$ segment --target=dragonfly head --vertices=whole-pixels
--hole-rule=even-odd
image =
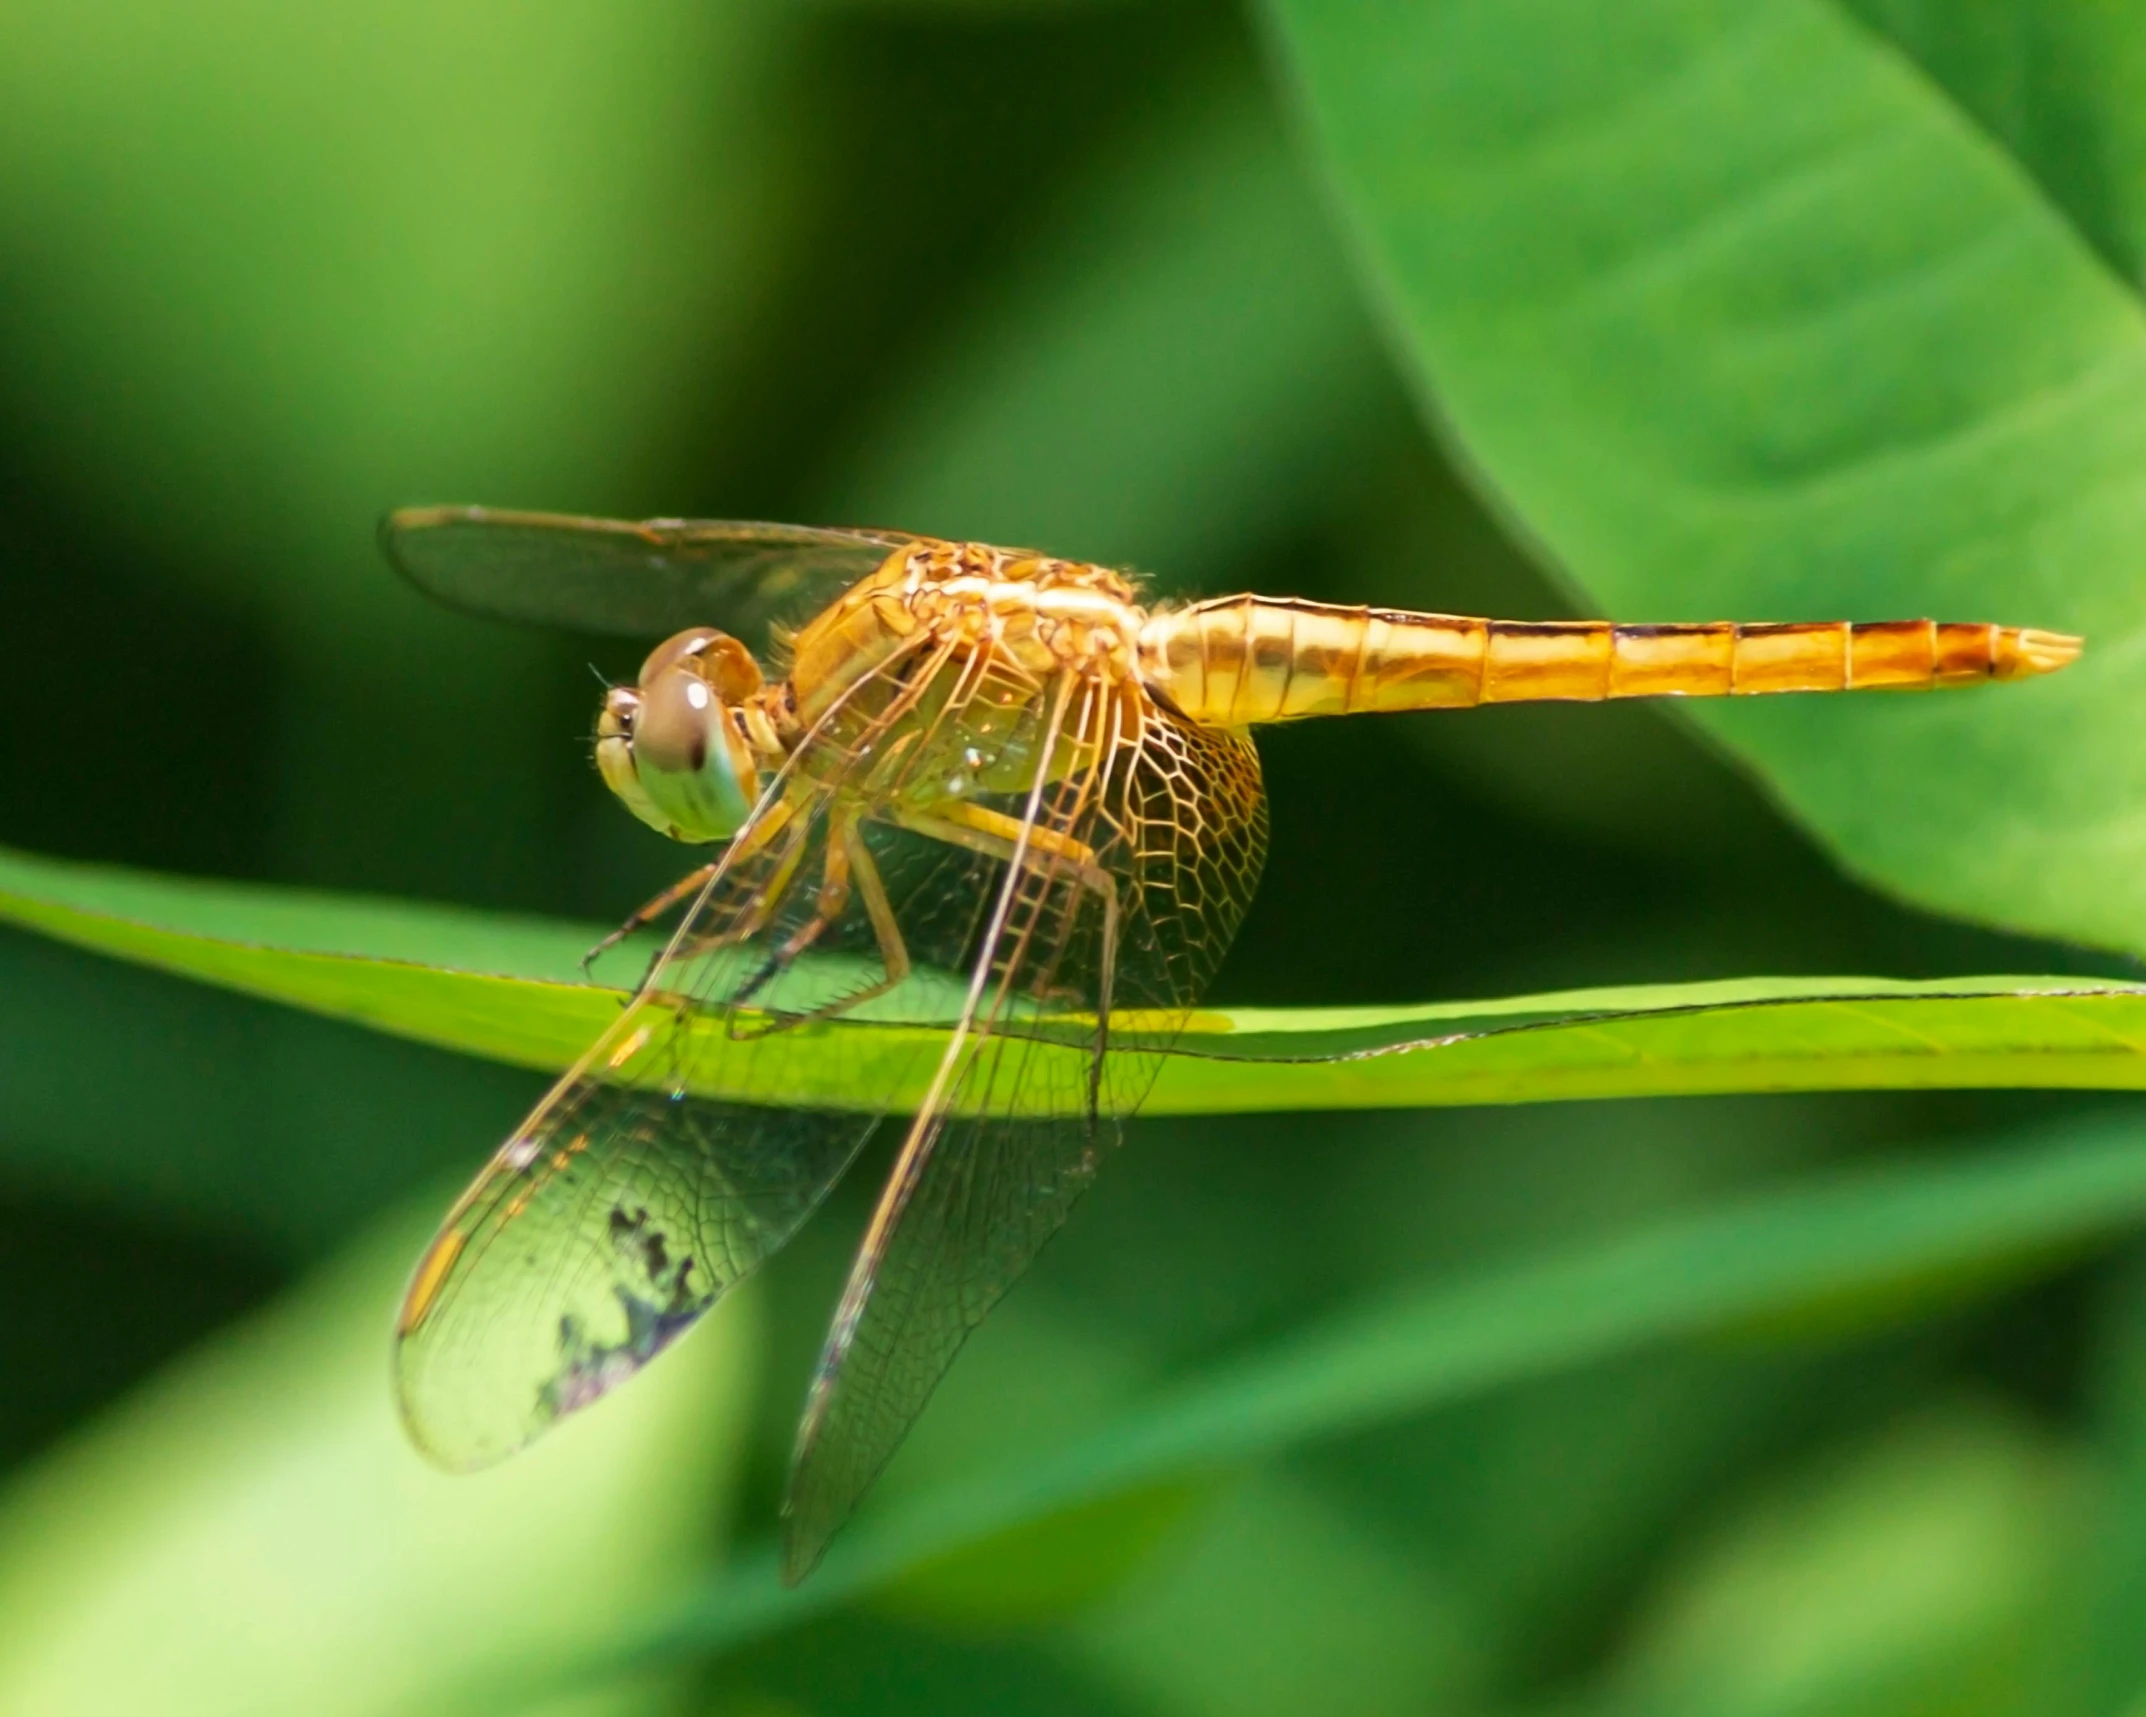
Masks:
[[[657,647],[644,662],[636,687],[615,687],[607,693],[598,719],[596,759],[606,784],[643,822],[674,838],[690,842],[726,841],[741,828],[760,792],[760,770],[740,706],[763,687],[761,671],[744,645],[722,633],[703,628],[680,633]]]

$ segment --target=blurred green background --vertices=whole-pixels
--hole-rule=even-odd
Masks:
[[[2139,593],[2113,537],[2046,532],[2032,577],[1992,553],[1917,587],[1914,532],[1865,587],[1826,572],[1834,516],[1766,515],[1810,551],[1724,585],[1697,524],[1643,585],[1584,506],[1553,504],[1555,400],[1501,398],[1441,336],[1510,378],[1520,348],[1613,392],[1615,365],[1499,317],[1497,232],[1427,264],[1386,217],[1419,187],[1365,167],[1385,133],[1352,124],[1344,8],[1108,3],[389,0],[376,6],[18,2],[0,20],[0,842],[58,856],[611,921],[671,876],[679,855],[617,811],[587,764],[594,684],[635,652],[430,612],[377,561],[374,518],[411,501],[875,523],[1024,543],[1135,567],[1163,594],[1265,591],[1537,618],[1599,602],[1664,620],[1738,601],[1809,618],[1924,589],[1968,618],[2112,626]],[[518,1686],[510,1670],[565,1646],[599,1653],[768,1535],[802,1383],[875,1177],[868,1171],[674,1366],[499,1475],[437,1480],[394,1440],[384,1363],[389,1307],[417,1237],[540,1082],[0,932],[1,1704],[21,1710],[1932,1714],[2146,1711],[2146,1256],[2123,1237],[1540,1375],[1027,1539],[713,1655],[671,1648],[566,1694]],[[2108,887],[1989,832],[2049,823],[2011,759],[1857,708],[1701,727],[1653,708],[1546,708],[1306,726],[1266,738],[1274,854],[1217,1000],[1302,1006],[1756,973],[2123,972],[2146,936],[2122,842],[2095,847]],[[1937,1164],[2132,1122],[2124,1100],[1946,1092],[1152,1123],[967,1355],[885,1486],[897,1497],[1098,1425],[1153,1386],[1409,1284],[1567,1253],[1864,1166]],[[1919,90],[2007,196],[2038,200],[2125,316],[2146,28],[2089,5],[1650,5],[1631,65],[1718,28],[1750,52],[1706,97],[1727,112],[1802,110],[1750,57],[1779,44],[1871,57],[1861,86]],[[1539,64],[1479,23],[1484,64],[1415,85],[1400,53],[1365,100],[1441,114],[1470,146],[1599,64],[1572,7],[1531,5]],[[1849,352],[1721,385],[1787,437],[1826,388],[1939,412],[1954,347],[1880,391]],[[1940,745],[1979,824],[1911,852],[1876,822],[1948,829],[1852,771]],[[1670,464],[1660,423],[1633,409],[1619,433],[1571,442],[1636,513]],[[1592,214],[1507,182],[1496,212],[1547,260],[1595,255]],[[1855,271],[1731,221],[1705,243],[1823,295]],[[1734,153],[1665,76],[1658,124],[1695,158]],[[2121,773],[2067,799],[2128,830],[2140,804]],[[2092,706],[2053,706],[2038,745],[2090,744]],[[1944,512],[1927,489],[1871,501],[1889,520]],[[1665,327],[1701,328],[1720,298],[1671,304]],[[2095,483],[2146,443],[2109,432]]]

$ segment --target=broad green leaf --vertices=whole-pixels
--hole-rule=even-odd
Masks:
[[[2030,1146],[1842,1173],[1792,1191],[1756,1196],[1555,1255],[1394,1290],[1174,1387],[1087,1439],[1053,1452],[1024,1451],[1000,1469],[869,1513],[806,1586],[787,1592],[775,1583],[773,1555],[746,1562],[619,1654],[611,1666],[737,1647],[1063,1512],[1403,1418],[1511,1383],[1679,1339],[1735,1332],[1807,1305],[2011,1258],[2073,1253],[2146,1221],[2146,1147],[2135,1123],[2102,1118],[2050,1133]]]
[[[1505,1102],[1748,1091],[1953,1087],[2146,1088],[2146,987],[2113,980],[1979,977],[1915,982],[1857,978],[1760,979],[1622,988],[1402,1008],[1201,1010],[1181,1036],[1143,1112],[1159,1115]],[[562,1069],[615,1017],[625,992],[575,978],[575,955],[597,940],[593,928],[456,910],[167,878],[0,853],[0,918],[102,952],[426,1042],[531,1068]],[[869,1107],[921,1099],[913,1071],[915,1035],[938,1026],[867,1017],[801,1028],[796,1102]],[[722,1095],[753,1045],[711,1028],[699,1073],[704,1090]]]
[[[1853,13],[1904,49],[1975,122],[1997,139],[2120,274],[2137,284],[2146,266],[2146,32],[2134,10],[2094,0],[1846,0]]]
[[[2129,737],[2146,678],[2132,644],[2146,610],[2146,320],[2135,297],[2037,182],[1934,81],[1841,6],[1821,0],[1546,0],[1524,5],[1272,0],[1281,48],[1390,330],[1422,393],[1516,522],[1598,607],[1631,619],[1920,616],[1986,619],[2084,632],[2086,661],[2055,679],[1973,696],[1793,700],[1693,709],[1859,872],[1915,899],[1960,913],[2114,946],[2146,947],[2145,758]]]
[[[397,1425],[387,1378],[388,1309],[434,1214],[429,1203],[386,1224],[277,1305],[220,1335],[0,1491],[0,1707],[17,1717],[120,1711],[356,1717],[472,1711],[485,1691],[570,1639],[593,1651],[662,1603],[717,1538],[737,1475],[757,1357],[757,1299],[744,1295],[629,1397],[562,1430],[529,1456],[482,1475],[451,1477],[426,1466]],[[593,1714],[677,1710],[674,1678],[612,1687]]]

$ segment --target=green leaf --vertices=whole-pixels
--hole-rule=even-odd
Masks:
[[[1899,46],[2017,160],[2118,273],[2136,283],[2146,262],[2146,30],[2135,12],[2086,0],[1975,0],[1959,5],[1918,0],[1847,0],[1854,13]]]
[[[806,1586],[786,1591],[775,1583],[773,1555],[748,1561],[622,1651],[612,1665],[732,1649],[1057,1515],[1430,1410],[1502,1386],[1662,1343],[1739,1329],[1853,1293],[1887,1294],[1898,1282],[1972,1270],[2000,1259],[2071,1253],[2146,1221],[2146,1154],[2134,1125],[2098,1119],[2046,1137],[2035,1147],[1844,1173],[1792,1191],[1753,1197],[1538,1260],[1495,1266],[1457,1280],[1420,1283],[1364,1303],[1173,1388],[1089,1438],[1054,1452],[1023,1451],[984,1477],[946,1485],[868,1516]]]
[[[1754,979],[1633,987],[1398,1008],[1201,1010],[1181,1036],[1143,1112],[1161,1115],[1464,1104],[1722,1092],[1946,1087],[2146,1088],[2146,987],[2113,980],[1979,977],[1916,982],[1858,978]],[[450,1049],[548,1071],[566,1067],[615,1016],[625,992],[577,979],[576,960],[598,937],[594,928],[430,906],[169,878],[0,852],[0,917],[80,946]],[[800,1029],[795,1101],[837,1107],[918,1101],[913,1045],[938,1026],[872,1018],[859,1015]],[[705,1090],[720,1095],[752,1043],[711,1030],[700,1070]]]
[[[2146,663],[2129,645],[2146,615],[2146,321],[2137,300],[2037,180],[1895,48],[1826,0],[1533,0],[1528,5],[1272,0],[1279,40],[1389,328],[1422,392],[1518,525],[1601,607],[1629,619],[1957,616],[2084,632],[2089,654],[2072,672],[1998,695],[1764,701],[1690,712],[1762,770],[1783,800],[1866,877],[1947,910],[2110,945],[2146,947],[2146,866],[2139,865],[2134,808],[2146,800],[2146,755],[2130,741]]]

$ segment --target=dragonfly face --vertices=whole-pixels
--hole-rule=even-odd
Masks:
[[[1171,1033],[1202,998],[1258,884],[1267,817],[1251,726],[1303,717],[1545,699],[1930,688],[2049,673],[2078,654],[2074,637],[1977,623],[1514,623],[1244,596],[1152,610],[1110,569],[976,543],[773,524],[600,520],[434,507],[394,515],[384,533],[396,566],[429,593],[475,612],[666,640],[602,706],[596,757],[606,783],[645,824],[722,851],[628,921],[625,931],[680,914],[639,992],[498,1150],[419,1261],[399,1316],[398,1388],[412,1436],[447,1467],[497,1460],[634,1375],[789,1238],[857,1155],[883,1114],[907,1117],[896,1161],[837,1310],[801,1423],[786,1507],[785,1575],[805,1573],[899,1443],[962,1343],[1070,1210],[1145,1094]],[[823,1108],[831,1065],[817,1023],[853,1017],[840,1104]],[[789,627],[785,680],[767,685],[750,648]]]
[[[761,759],[754,744],[746,707],[764,690],[758,664],[738,641],[707,627],[678,634],[657,647],[645,661],[635,688],[614,687],[606,695],[597,722],[597,765],[609,788],[646,824],[683,842],[728,841],[744,825],[761,793]]]

